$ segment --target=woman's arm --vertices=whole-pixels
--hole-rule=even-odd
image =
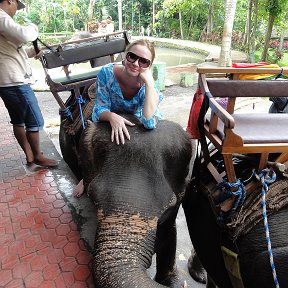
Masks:
[[[155,87],[154,80],[150,69],[145,70],[139,75],[146,85],[143,87],[143,91],[140,91],[140,96],[139,96],[142,100],[139,109],[135,115],[140,119],[145,128],[152,129],[156,128],[157,121],[163,118],[160,112],[158,107],[163,98],[163,95],[159,93]]]
[[[145,84],[145,94],[143,112],[143,116],[148,120],[152,118],[155,113],[159,103],[159,97],[155,90],[154,84],[154,80],[150,69],[147,69],[142,72],[141,71],[139,77],[142,79]]]
[[[133,126],[134,124],[117,114],[111,111],[111,94],[109,81],[111,81],[111,77],[115,78],[112,73],[113,66],[111,67],[104,66],[98,73],[97,82],[97,88],[95,102],[93,109],[92,118],[93,121],[105,121],[110,123],[112,131],[111,132],[111,140],[113,143],[114,139],[118,145],[121,142],[123,145],[125,142],[125,136],[130,141],[130,136],[128,131],[125,125]]]
[[[109,94],[110,90],[108,86],[108,80],[111,76],[111,70],[110,72],[108,68],[109,67],[105,66],[103,67],[102,67],[97,76],[97,83],[96,87],[97,87],[95,98],[95,101],[92,113],[92,120],[93,122],[100,121],[105,121],[100,119],[101,114],[105,111],[111,112],[111,98]]]

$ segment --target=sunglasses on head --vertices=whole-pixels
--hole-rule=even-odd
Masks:
[[[131,52],[127,52],[126,56],[126,60],[131,63],[133,63],[137,61],[138,59],[138,63],[141,68],[146,68],[150,66],[151,62],[151,61],[145,58],[139,56]]]

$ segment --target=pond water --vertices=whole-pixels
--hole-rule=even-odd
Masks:
[[[156,47],[156,53],[155,62],[164,62],[166,65],[166,67],[174,67],[179,65],[190,64],[194,64],[196,65],[200,63],[204,62],[205,55],[198,53],[191,52],[186,50],[178,49],[174,49],[163,47]],[[46,86],[45,81],[45,77],[43,68],[40,61],[30,57],[30,61],[32,65],[34,78],[35,78],[37,82],[34,86],[35,89],[41,89],[41,87]],[[82,63],[75,65],[70,65],[69,68],[72,73],[76,71],[79,72],[82,70],[86,70],[91,68],[89,61],[88,62]],[[180,81],[180,73],[175,74],[175,73],[169,74],[166,69],[166,79],[170,79],[172,82],[177,83]],[[64,75],[62,69],[63,68],[54,68],[56,69],[51,69],[50,74],[55,77]]]
[[[155,47],[156,53],[155,61],[159,62],[163,62],[166,63],[166,67],[176,66],[186,64],[193,63],[198,64],[204,62],[204,60],[206,56],[202,54],[191,52],[186,50],[178,49],[174,49],[162,47]],[[38,68],[42,69],[40,61],[36,60],[35,62],[33,58],[31,59],[30,59],[34,68]],[[90,67],[89,62],[86,62],[83,66],[88,68]]]
[[[206,56],[202,54],[191,52],[186,50],[178,49],[174,49],[162,47],[156,47],[156,54],[155,61],[160,62],[165,62],[167,67],[175,66],[192,63],[198,64],[203,63]]]

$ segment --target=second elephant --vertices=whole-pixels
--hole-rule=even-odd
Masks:
[[[232,240],[227,228],[224,229],[215,216],[215,209],[211,203],[211,196],[206,197],[209,194],[207,188],[204,184],[195,186],[192,180],[186,191],[185,199],[182,204],[184,210],[191,239],[195,250],[201,262],[209,275],[218,287],[222,288],[243,287],[239,282],[242,281],[245,288],[271,288],[275,287],[270,261],[270,252],[267,247],[267,243],[263,221],[260,216],[260,221],[256,221],[259,217],[254,214],[250,217],[253,221],[255,225],[247,232],[242,234],[234,240]],[[288,242],[287,238],[288,224],[287,194],[288,190],[288,179],[281,179],[270,186],[270,190],[273,191],[273,196],[277,195],[276,200],[267,201],[268,217],[269,228],[277,275],[281,287],[288,287]],[[261,204],[261,197],[256,198],[261,193],[260,188],[252,193],[248,202]],[[212,176],[207,171],[202,174],[202,179],[208,179]],[[225,264],[223,255],[230,257],[230,265]],[[223,247],[227,248],[236,253],[223,253]],[[236,254],[239,261],[239,271],[236,267]],[[197,261],[195,254],[189,260]],[[230,277],[226,267],[230,266]],[[238,226],[243,226],[244,222],[240,222]],[[253,211],[258,211],[255,204]],[[202,267],[196,264],[196,268]],[[200,271],[192,271],[194,274]],[[271,212],[273,206],[275,211]],[[212,189],[212,184],[208,189]]]

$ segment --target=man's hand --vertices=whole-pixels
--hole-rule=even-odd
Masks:
[[[42,50],[40,50],[38,54],[36,54],[34,58],[36,59],[40,59],[43,55],[44,54]]]

